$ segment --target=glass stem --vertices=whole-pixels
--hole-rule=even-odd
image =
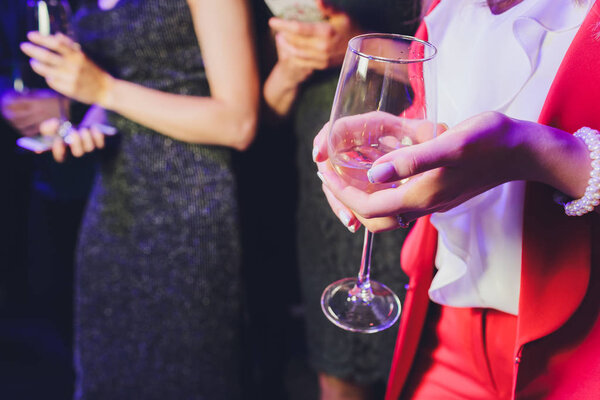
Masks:
[[[61,122],[69,120],[69,112],[68,107],[69,109],[68,101],[66,101],[66,98],[59,94],[58,93],[59,109]]]
[[[369,301],[373,298],[373,294],[370,281],[370,272],[371,256],[373,240],[373,233],[365,228],[365,233],[364,237],[363,250],[361,260],[360,269],[358,274],[356,287],[350,292],[351,295],[359,296],[365,301]]]

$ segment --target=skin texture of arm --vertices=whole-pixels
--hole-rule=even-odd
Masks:
[[[188,96],[166,93],[114,78],[91,62],[81,51],[78,45],[62,35],[44,37],[32,33],[28,37],[36,46],[29,43],[22,45],[22,50],[32,58],[32,66],[36,72],[45,77],[49,86],[67,96],[88,104],[96,104],[108,110],[114,111],[132,120],[173,138],[186,142],[228,146],[240,150],[246,149],[254,137],[257,118],[259,88],[258,77],[249,12],[245,2],[240,0],[188,0],[202,54],[211,91],[211,97]],[[46,47],[57,52],[53,55],[39,46]]]
[[[348,185],[335,172],[328,161],[325,136],[326,128],[315,138],[315,159],[324,182],[324,191],[333,210],[338,216],[342,211],[354,216],[347,225],[362,223],[374,232],[398,228],[398,223],[395,216],[401,215],[406,222],[434,212],[446,211],[491,188],[506,182],[520,180],[542,182],[574,198],[582,197],[592,168],[588,149],[582,141],[563,131],[531,122],[516,120],[494,112],[487,112],[466,120],[432,140],[403,148],[387,154],[376,161],[371,170],[371,175],[376,182],[386,182],[410,177],[409,181],[396,188],[382,190],[369,194]]]

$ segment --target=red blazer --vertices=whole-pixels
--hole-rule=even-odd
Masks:
[[[541,184],[528,182],[525,198],[521,281],[513,389],[513,399],[600,399],[600,216],[594,212],[582,217],[567,217],[562,207],[552,201],[554,189]],[[538,122],[572,133],[584,125],[600,130],[600,3],[595,2],[568,50],[549,91]],[[401,265],[410,278],[409,289],[405,300],[385,400],[396,400],[400,395],[414,358],[425,319],[429,301],[428,291],[434,272],[435,253],[437,246],[437,232],[429,222],[429,216],[419,219],[406,241],[401,256]],[[424,23],[416,34],[423,39],[428,38]],[[441,1],[435,0],[432,9]]]

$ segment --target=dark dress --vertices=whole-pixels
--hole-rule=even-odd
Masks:
[[[226,148],[185,143],[167,137],[111,112],[108,122],[119,129],[119,140],[103,151],[101,167],[86,211],[78,243],[75,308],[75,362],[77,374],[76,399],[187,399],[232,400],[240,397],[240,284],[238,218],[234,179],[230,166],[230,151]],[[120,0],[113,9],[106,11],[98,9],[96,0],[88,0],[73,19],[76,36],[87,55],[115,77],[167,92],[188,95],[209,96],[209,91],[191,15],[185,0]]]
[[[363,229],[353,235],[346,229],[330,209],[321,188],[321,183],[316,174],[316,167],[311,158],[314,137],[329,118],[339,74],[338,69],[316,73],[302,87],[293,114],[295,135],[297,142],[297,160],[299,187],[297,222],[298,266],[300,273],[302,294],[306,312],[306,328],[310,364],[317,371],[365,384],[385,383],[391,362],[398,324],[385,331],[373,334],[349,333],[335,326],[324,316],[320,304],[320,297],[325,287],[336,280],[358,275],[363,239]],[[369,30],[411,34],[415,26],[410,6],[411,1],[397,1],[381,0],[370,2],[338,0],[333,2],[336,7],[343,10]],[[372,277],[394,290],[403,299],[405,292],[404,286],[408,279],[400,268],[399,255],[407,230],[397,230],[374,235],[372,262]]]

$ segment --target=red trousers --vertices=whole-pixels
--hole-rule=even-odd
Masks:
[[[455,308],[431,303],[416,358],[402,394],[401,399],[428,400],[495,400],[510,399],[512,391],[516,332],[516,316],[490,309],[474,308]]]

